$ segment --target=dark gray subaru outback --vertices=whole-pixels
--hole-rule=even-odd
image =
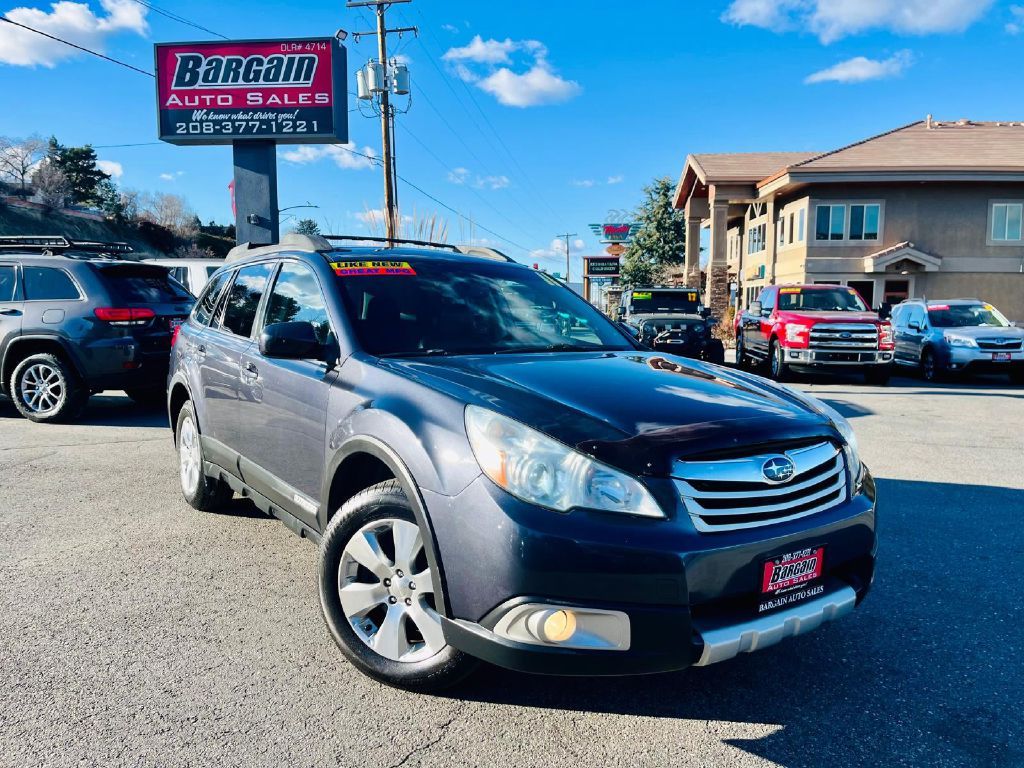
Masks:
[[[461,680],[481,660],[521,671],[587,675],[646,673],[714,663],[808,631],[851,612],[871,587],[875,554],[875,490],[847,421],[822,403],[758,377],[642,349],[625,332],[556,280],[496,254],[421,247],[334,247],[327,240],[290,237],[280,246],[236,251],[208,286],[174,342],[168,397],[185,499],[196,509],[211,510],[239,493],[320,546],[319,592],[324,618],[340,649],[364,672],[388,684],[419,690],[437,689]]]

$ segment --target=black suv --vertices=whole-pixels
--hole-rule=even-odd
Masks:
[[[38,423],[73,419],[82,411],[91,393],[109,389],[125,390],[134,400],[147,404],[164,403],[172,334],[189,313],[195,300],[161,268],[119,259],[132,249],[121,243],[74,242],[58,237],[0,237],[0,390],[11,398],[20,414]]]
[[[644,350],[619,327],[555,279],[498,255],[466,255],[454,249],[334,247],[327,240],[288,236],[281,246],[236,250],[209,283],[173,346],[168,399],[185,499],[198,510],[212,510],[239,493],[320,546],[319,592],[323,616],[340,649],[364,672],[389,684],[425,691],[457,682],[481,659],[516,670],[562,674],[620,674],[662,671],[717,662],[815,628],[852,611],[872,584],[875,552],[875,490],[847,421],[817,400],[749,374]]]
[[[724,364],[724,344],[713,337],[713,329],[716,321],[711,317],[710,311],[701,304],[699,291],[687,287],[632,287],[622,293],[617,317],[626,324],[641,344],[650,349],[719,364]]]

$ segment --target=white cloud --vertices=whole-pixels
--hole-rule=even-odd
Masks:
[[[1019,34],[1024,28],[1024,6],[1018,5],[1011,5],[1009,9],[1011,16],[1011,21],[1005,25],[1005,30],[1008,34],[1015,35]]]
[[[548,248],[538,249],[530,251],[530,257],[534,259],[560,259],[564,260],[566,255],[566,241],[562,238],[554,238]],[[585,249],[585,243],[581,238],[570,242],[570,254],[575,254],[582,253]]]
[[[158,176],[161,180],[171,182],[184,175],[184,171],[177,171],[172,173],[162,173]]]
[[[378,228],[382,228],[385,216],[383,209],[367,209],[363,211],[352,213],[352,216],[371,229]],[[401,222],[407,224],[413,223],[414,217],[410,215],[400,215]]]
[[[848,36],[874,29],[880,29],[900,34],[921,35],[963,31],[986,13],[995,0],[733,0],[722,17],[723,21],[741,26],[748,25],[778,31],[793,29],[808,29],[827,44]]]
[[[49,12],[35,8],[17,7],[4,14],[8,19],[88,48],[103,52],[109,37],[120,32],[131,32],[141,35],[147,34],[146,7],[129,0],[99,0],[105,14],[97,15],[88,4],[62,0],[52,4]],[[0,24],[0,63],[21,66],[41,66],[52,68],[62,61],[82,55],[79,50],[10,24]]]
[[[595,186],[597,182],[592,179],[574,179],[570,181],[570,185],[575,187],[582,188],[591,188]]]
[[[96,164],[99,169],[114,179],[120,179],[123,175],[123,165],[119,162],[107,160],[97,160]]]
[[[514,41],[508,38],[503,41],[493,39],[485,40],[477,34],[467,46],[450,48],[442,58],[450,64],[459,78],[491,94],[503,105],[521,108],[566,101],[579,93],[582,87],[576,82],[565,79],[557,74],[547,59],[548,50],[541,42],[534,40]]]
[[[625,180],[623,175],[614,175],[607,178],[607,185],[613,185],[621,183]]]
[[[372,147],[364,146],[359,150],[353,142],[343,145],[300,145],[280,153],[280,157],[287,162],[297,165],[304,165],[318,162],[324,159],[331,159],[337,167],[348,170],[358,170],[375,167],[376,152]]]
[[[441,29],[447,32],[454,34],[460,32],[459,28],[451,24],[446,23],[441,25]]]
[[[458,167],[450,171],[447,176],[449,182],[459,185],[464,184],[471,175],[471,172],[467,169],[463,167]]]
[[[908,67],[912,64],[913,57],[910,51],[903,50],[886,59],[882,60],[871,59],[861,56],[849,59],[809,75],[804,82],[808,84],[813,84],[826,82],[849,83],[855,83],[898,76]]]
[[[492,64],[511,63],[510,54],[519,48],[519,44],[508,38],[503,41],[492,39],[484,41],[480,35],[475,35],[469,44],[463,47],[454,47],[448,50],[441,58],[446,61],[467,61],[482,64]]]
[[[506,188],[510,186],[510,181],[508,177],[504,175],[498,175],[496,176],[488,176],[478,177],[474,182],[474,186],[478,188],[488,188],[494,190]]]

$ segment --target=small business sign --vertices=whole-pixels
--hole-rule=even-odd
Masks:
[[[176,144],[228,144],[240,141],[259,140],[280,143],[344,143],[348,142],[346,68],[346,50],[336,38],[297,38],[291,39],[202,42],[156,44],[155,55],[160,140]]]
[[[590,227],[594,234],[600,238],[600,242],[605,243],[615,243],[622,244],[628,242],[639,228],[639,223],[614,223],[591,224]]]
[[[614,243],[607,246],[605,252],[611,256],[618,257],[625,253],[627,247],[619,243]]]
[[[585,276],[593,278],[596,277],[602,277],[611,278],[620,276],[620,262],[619,258],[597,257],[584,257],[585,272]]]

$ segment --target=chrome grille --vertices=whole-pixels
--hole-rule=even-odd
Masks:
[[[677,489],[696,528],[702,532],[728,531],[762,526],[800,518],[831,508],[847,499],[847,475],[843,451],[830,442],[822,442],[817,444],[776,453],[765,453],[741,458],[718,461],[677,461],[673,473]],[[788,481],[780,484],[767,481],[761,471],[766,461],[783,454],[794,462],[794,474]]]
[[[818,324],[811,326],[809,337],[809,345],[811,349],[826,350],[876,350],[878,345],[878,327],[872,324]]]
[[[1022,347],[1021,340],[1009,338],[979,338],[977,341],[980,349],[995,351],[1020,351]]]

